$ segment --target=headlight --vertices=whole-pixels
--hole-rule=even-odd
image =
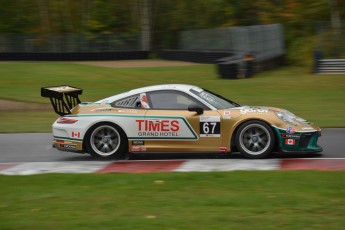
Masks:
[[[298,124],[294,122],[291,115],[288,114],[284,112],[275,112],[276,116],[279,118],[283,121],[296,126]]]

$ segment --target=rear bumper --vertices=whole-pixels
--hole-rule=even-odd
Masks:
[[[54,139],[52,144],[54,148],[55,148],[61,151],[74,152],[83,152],[83,147],[82,149],[83,144],[81,140],[69,138],[59,137],[54,136]]]

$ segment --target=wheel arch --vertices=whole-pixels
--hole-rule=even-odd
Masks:
[[[106,124],[111,125],[116,127],[120,133],[120,134],[124,135],[125,139],[124,137],[125,144],[125,148],[127,151],[129,147],[128,142],[128,136],[127,134],[121,126],[114,122],[110,121],[99,121],[92,123],[87,129],[83,138],[83,151],[87,151],[86,144],[86,140],[90,135],[90,134],[94,128],[103,124]]]
[[[267,121],[267,120],[259,118],[249,118],[247,119],[241,120],[236,123],[233,127],[233,132],[232,130],[230,144],[231,152],[237,151],[236,142],[235,144],[236,133],[237,133],[240,126],[245,123],[251,121],[258,121],[262,122],[266,124],[270,127],[271,127],[273,131],[276,138],[275,137],[274,150],[276,147],[277,149],[279,145],[278,141],[278,137],[276,131],[272,128],[272,124]]]

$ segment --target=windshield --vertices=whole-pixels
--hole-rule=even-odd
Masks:
[[[219,95],[218,95],[207,90],[202,89],[198,88],[196,89],[192,88],[194,89],[190,89],[191,92],[200,98],[204,100],[210,104],[214,107],[219,110],[223,109],[227,109],[237,107],[241,106],[240,105]]]

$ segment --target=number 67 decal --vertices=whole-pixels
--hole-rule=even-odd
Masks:
[[[200,137],[220,137],[220,117],[218,116],[201,116],[200,119]]]

